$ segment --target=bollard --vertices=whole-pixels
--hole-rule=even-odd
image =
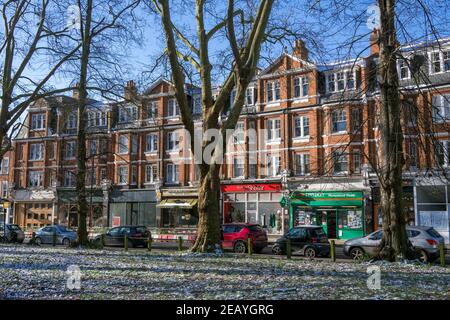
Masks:
[[[252,241],[250,237],[248,239],[248,245],[247,243],[248,251],[248,255],[251,256],[252,254]]]
[[[105,245],[105,234],[101,234],[101,246],[104,247]]]
[[[56,245],[57,236],[56,238],[56,232],[54,230],[52,237],[52,243],[55,248]]]
[[[147,248],[149,252],[151,252],[152,246],[152,239],[151,235],[149,235],[147,243]]]
[[[440,256],[440,265],[443,267],[445,267],[445,257],[444,242],[441,242],[439,246]]]
[[[124,238],[124,247],[125,251],[128,251],[128,238],[127,233],[125,233]]]
[[[336,260],[335,244],[335,240],[331,240],[330,243],[330,251],[331,251],[330,253],[332,261],[335,262]]]
[[[181,236],[179,236],[178,239],[178,250],[181,251],[183,250],[182,244],[183,246],[183,240]]]
[[[291,259],[291,240],[289,239],[287,239],[286,248],[287,259]]]

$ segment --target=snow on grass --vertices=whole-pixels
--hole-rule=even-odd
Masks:
[[[241,256],[226,254],[220,256],[173,252],[120,251],[116,250],[84,250],[60,248],[43,248],[27,246],[0,246],[0,299],[448,299],[450,290],[450,269],[437,266],[397,263],[332,263],[331,261],[298,259],[292,260],[263,256]],[[378,265],[381,270],[381,290],[370,290],[367,286],[367,266]],[[81,270],[81,290],[69,290],[66,285],[69,275],[65,272],[70,265],[77,265]]]

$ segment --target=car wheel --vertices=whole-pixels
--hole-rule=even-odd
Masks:
[[[40,246],[42,243],[42,241],[40,237],[36,237],[35,240],[35,244]]]
[[[359,261],[363,260],[365,253],[363,249],[358,247],[354,247],[356,248],[352,248],[349,253],[351,258],[354,260]]]
[[[316,257],[317,254],[315,249],[313,247],[309,247],[305,249],[304,254],[305,256],[309,258],[313,258]]]
[[[272,248],[272,253],[276,255],[282,255],[283,253],[283,252],[282,248],[278,245],[274,245]]]
[[[429,261],[428,254],[425,252],[427,251],[421,250],[419,254],[419,260],[423,263],[427,263]]]
[[[67,247],[70,245],[70,240],[68,238],[64,238],[62,242],[63,245]]]
[[[236,253],[240,253],[242,254],[246,252],[246,247],[244,243],[245,242],[239,241],[235,243],[234,248],[234,252]]]

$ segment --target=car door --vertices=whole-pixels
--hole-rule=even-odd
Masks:
[[[223,226],[223,238],[222,245],[223,249],[232,249],[233,247],[233,239],[232,235],[235,231],[235,227],[231,225],[227,225]]]
[[[54,228],[49,226],[50,227],[47,227],[43,228],[40,236],[41,240],[41,243],[47,244],[52,243],[52,239],[53,233]]]
[[[382,230],[378,230],[364,238],[363,243],[363,248],[366,253],[371,256],[376,256],[378,253],[379,246],[381,242],[382,234]]]
[[[105,234],[105,239],[104,239],[106,247],[107,246],[112,246],[117,245],[116,241],[116,237],[118,237],[119,233],[119,229],[120,228],[116,227],[111,229]]]
[[[293,252],[301,250],[302,247],[301,230],[303,230],[303,228],[294,228],[293,230],[292,228],[287,236],[287,237],[291,242],[292,253]]]

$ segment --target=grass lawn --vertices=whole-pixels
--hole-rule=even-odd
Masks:
[[[0,299],[450,299],[450,268],[412,264],[378,262],[374,263],[335,263],[325,260],[309,260],[303,259],[289,260],[265,256],[237,256],[229,253],[222,256],[161,251],[148,253],[144,250],[126,252],[114,250],[83,250],[60,248],[45,248],[26,246],[10,246],[0,245]],[[70,275],[66,272],[70,265],[77,265],[81,271],[81,288],[71,290],[66,287]],[[375,265],[381,269],[380,290],[368,289],[367,284],[368,277],[367,268]]]

